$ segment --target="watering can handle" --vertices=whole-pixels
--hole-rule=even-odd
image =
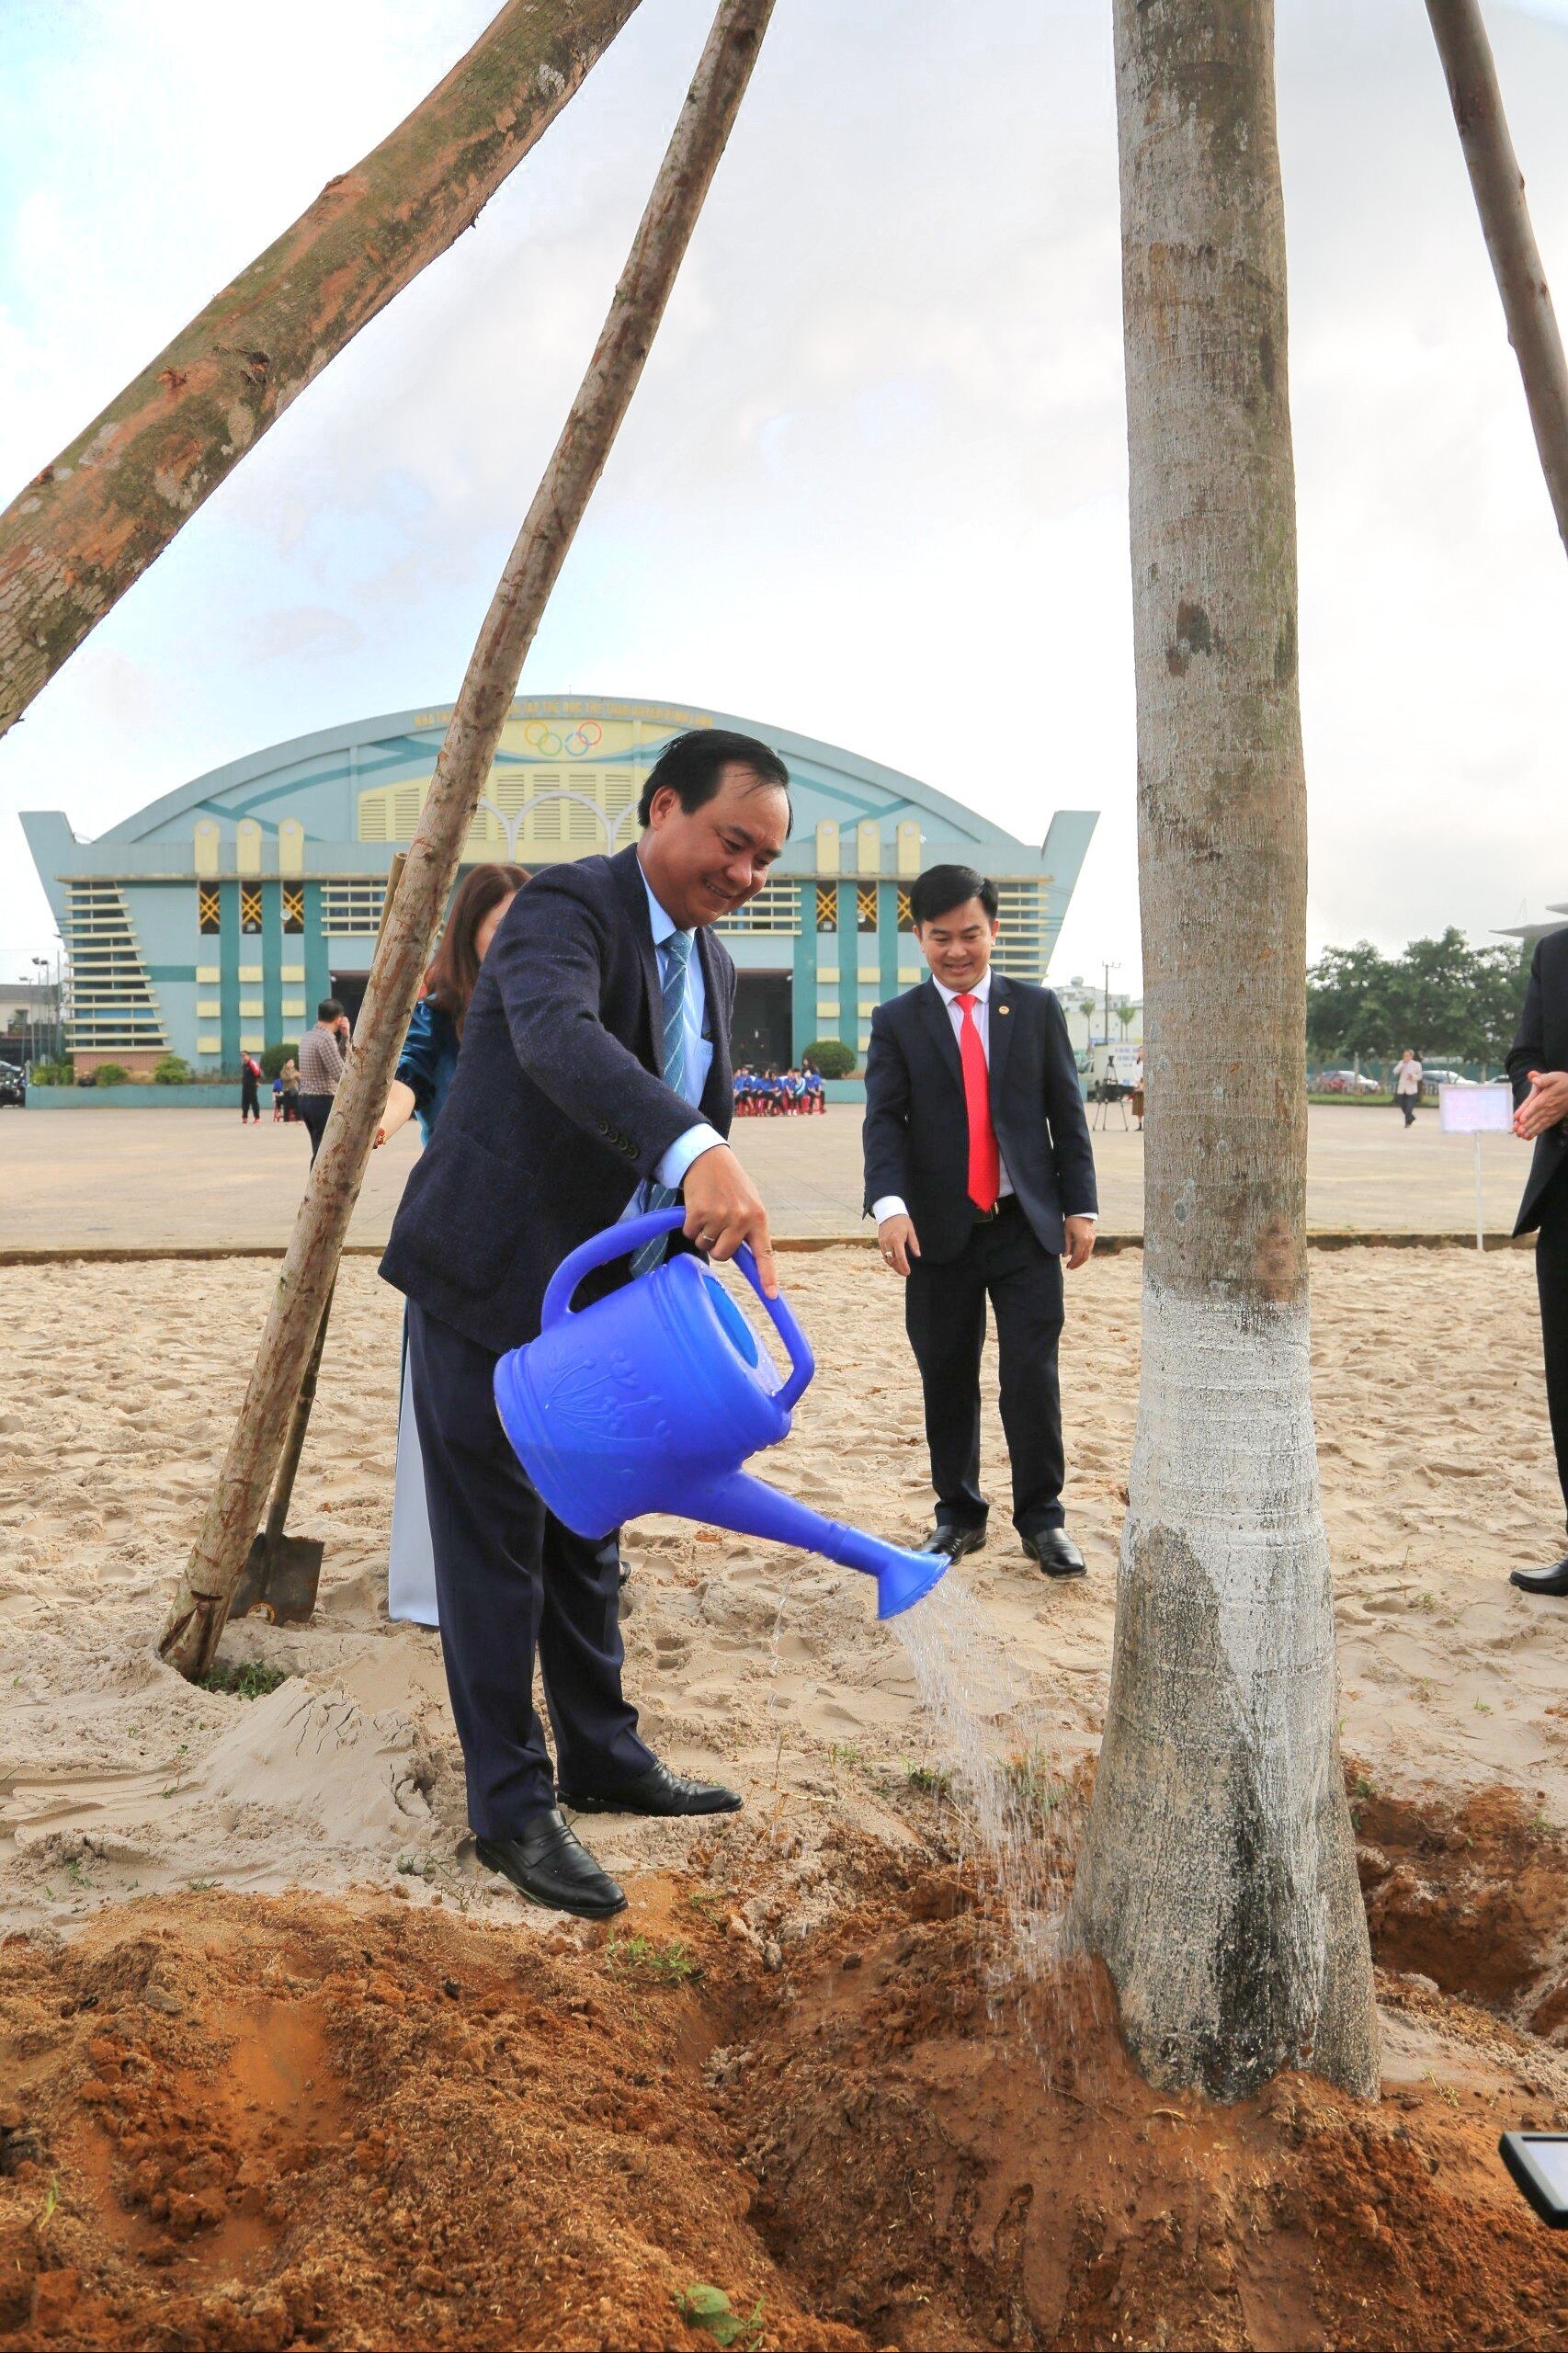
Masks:
[[[549,1329],[570,1314],[572,1295],[586,1275],[600,1266],[636,1252],[646,1243],[681,1228],[686,1214],[681,1207],[669,1207],[619,1222],[587,1240],[562,1261],[547,1287],[541,1309],[541,1329]],[[755,1258],[747,1245],[737,1248],[735,1262],[762,1302],[786,1347],[791,1362],[791,1374],[778,1392],[776,1401],[785,1411],[792,1407],[814,1374],[814,1359],[811,1347],[783,1297],[769,1300],[763,1290]]]
[[[814,1354],[790,1309],[781,1294],[770,1299],[763,1290],[755,1257],[749,1246],[742,1242],[735,1251],[735,1263],[756,1292],[787,1348],[791,1363],[791,1374],[775,1396],[775,1403],[785,1411],[790,1410],[814,1375]]]
[[[571,1299],[581,1281],[597,1267],[636,1252],[650,1241],[678,1230],[684,1223],[685,1209],[674,1205],[620,1222],[600,1232],[567,1256],[558,1267],[547,1287],[541,1309],[541,1328],[548,1329],[569,1314]]]

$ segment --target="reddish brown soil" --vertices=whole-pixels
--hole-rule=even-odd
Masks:
[[[1562,2063],[1530,2037],[1441,1995],[1389,1984],[1408,2076],[1369,2109],[1301,2076],[1228,2111],[1153,2092],[1121,2059],[1108,1993],[1088,1975],[988,2012],[976,1967],[984,1930],[957,1874],[848,1840],[826,1859],[846,1908],[784,1959],[727,1918],[740,1893],[734,1849],[707,1883],[645,1887],[621,1936],[492,1928],[391,1900],[245,1899],[210,1893],[105,1910],[70,1945],[16,1938],[0,1950],[0,2347],[714,2347],[676,2307],[693,2282],[714,2283],[776,2347],[1568,2346],[1568,2237],[1539,2225],[1497,2165],[1496,2132],[1526,2118],[1547,2124]],[[661,1957],[678,1937],[702,1973],[661,1983]],[[1423,2034],[1434,2054],[1429,2079],[1407,2064]]]
[[[1457,1803],[1429,1793],[1399,1797],[1374,1789],[1365,1768],[1352,1767],[1347,1775],[1358,1833],[1359,1868],[1375,1957],[1386,1968],[1427,1975],[1441,1990],[1483,2005],[1561,2046],[1568,2045],[1568,1846],[1517,1790],[1490,1788]]]

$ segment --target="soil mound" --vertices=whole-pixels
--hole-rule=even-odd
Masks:
[[[1365,1767],[1351,1766],[1346,1776],[1358,1841],[1358,1865],[1375,1958],[1390,1969],[1422,1974],[1445,1993],[1460,1995],[1562,2046],[1568,2046],[1568,1843],[1517,1790],[1493,1787],[1460,1801],[1428,1790],[1408,1797],[1376,1789]]]
[[[1544,2044],[1415,1982],[1386,1983],[1391,2078],[1381,2108],[1364,2109],[1299,2075],[1227,2111],[1153,2092],[1120,2058],[1109,1991],[1091,1972],[1058,1978],[1020,2004],[989,1997],[991,1923],[958,1870],[844,1833],[812,1885],[809,1932],[785,1864],[765,1838],[717,1837],[699,1878],[646,1882],[611,1930],[483,1924],[394,1900],[191,1894],[104,1909],[67,1945],[47,1930],[0,1950],[0,2347],[866,2347],[1568,2345],[1568,2249],[1520,2202],[1494,2156],[1504,2125],[1568,2120],[1568,2066]]]

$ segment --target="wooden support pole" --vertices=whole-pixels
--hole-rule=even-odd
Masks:
[[[1568,365],[1525,198],[1524,182],[1510,138],[1491,50],[1478,0],[1426,0],[1448,84],[1450,99],[1512,344],[1517,358],[1534,433],[1561,536],[1568,549]]]
[[[204,309],[0,515],[0,734],[5,733],[85,637],[289,404],[384,305],[456,240],[568,101],[640,0],[508,0],[469,52],[390,136],[358,165],[332,179],[306,212]]]
[[[299,1215],[225,1461],[159,1644],[164,1658],[192,1678],[210,1666],[273,1473],[349,1222],[422,974],[528,647],[638,381],[747,83],[774,0],[722,0],[584,381],[490,605],[456,703],[394,902],[377,945],[357,1034]]]

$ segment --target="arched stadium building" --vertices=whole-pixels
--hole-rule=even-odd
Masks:
[[[91,842],[79,841],[62,812],[24,813],[25,834],[68,949],[67,1038],[79,1074],[110,1060],[141,1075],[174,1053],[202,1075],[235,1071],[241,1053],[298,1038],[328,993],[356,1010],[369,969],[391,859],[416,825],[450,709],[431,709],[369,719],[273,746],[184,784]],[[724,930],[741,973],[735,1035],[736,1058],[786,1064],[814,1039],[835,1036],[862,1055],[873,1006],[924,973],[908,929],[907,884],[926,864],[961,859],[993,875],[1001,892],[1002,961],[1017,976],[1042,981],[1096,822],[1096,812],[1058,812],[1038,850],[915,779],[823,743],[721,713],[651,701],[529,696],[514,704],[466,849],[468,859],[512,856],[532,868],[621,847],[636,836],[635,808],[646,773],[672,734],[715,724],[762,736],[785,757],[793,781],[795,832],[772,881]]]

